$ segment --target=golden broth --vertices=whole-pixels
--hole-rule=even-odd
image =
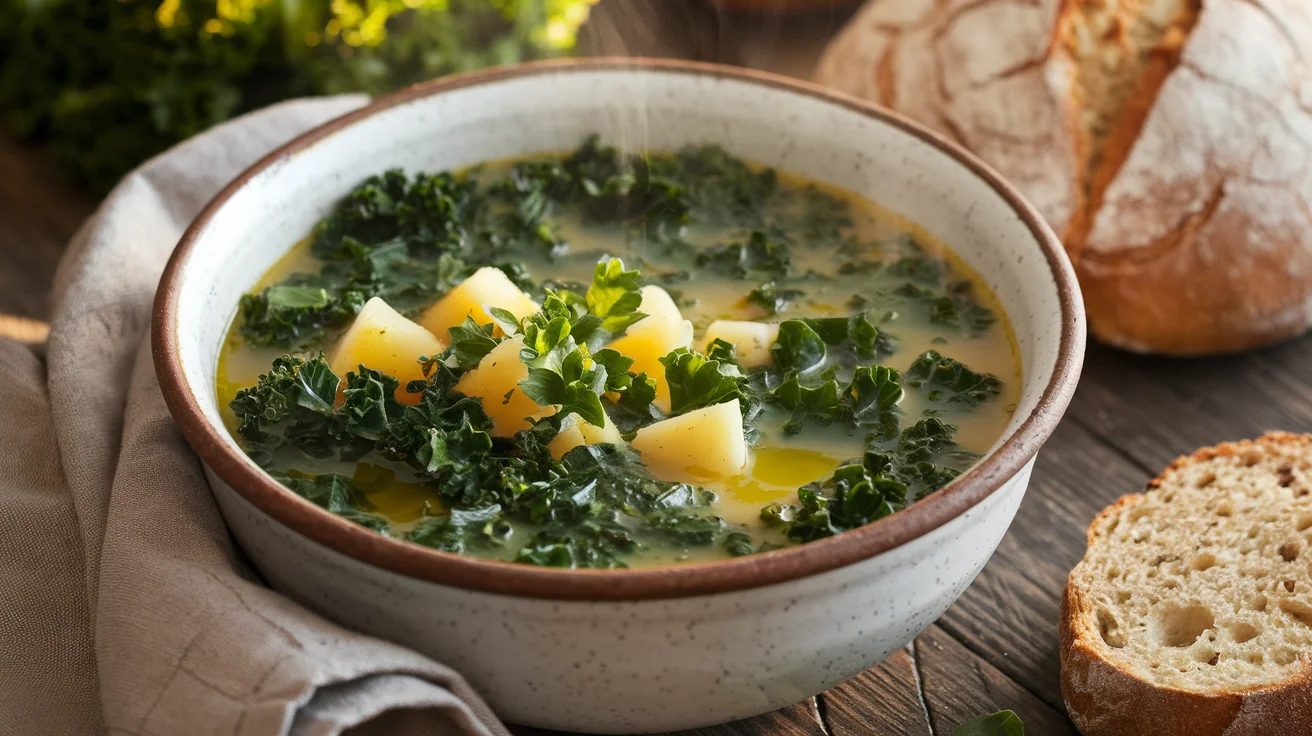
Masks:
[[[899,216],[847,192],[780,174],[779,188],[799,191],[810,186],[848,203],[853,224],[848,233],[867,243],[889,243],[909,234],[928,255],[941,260],[954,277],[972,281],[974,301],[998,314],[999,320],[977,337],[954,334],[930,322],[923,309],[882,307],[878,296],[864,308],[878,328],[897,337],[897,353],[881,363],[903,372],[921,353],[932,349],[1003,380],[1000,396],[970,410],[937,410],[932,413],[959,428],[955,439],[964,449],[983,454],[997,441],[1018,400],[1021,375],[1016,347],[1008,322],[992,291],[964,263],[922,229]],[[763,504],[796,502],[798,487],[828,477],[843,461],[862,456],[865,446],[863,435],[834,429],[810,430],[788,437],[780,429],[787,417],[768,409],[757,423],[761,433],[742,476],[707,487],[718,495],[713,511],[729,523],[743,525],[756,543],[789,544],[788,539],[759,520]],[[829,249],[811,249],[799,244],[792,248],[792,263],[798,273],[812,272],[827,278],[806,284],[791,280],[785,286],[808,290],[785,311],[772,316],[744,299],[757,284],[690,268],[687,279],[663,283],[696,331],[695,346],[709,323],[717,319],[776,321],[793,318],[845,316],[858,310],[846,304],[853,295],[871,296],[900,281],[882,271],[844,275],[837,270],[852,254]],[[296,469],[303,473],[337,472],[352,478],[376,513],[386,516],[399,536],[426,514],[443,514],[437,493],[414,481],[410,467],[371,458],[355,463],[308,459]],[[535,281],[589,282],[599,255],[618,256],[631,265],[637,260],[645,277],[678,271],[688,265],[630,251],[619,228],[588,225],[577,215],[552,218],[571,246],[567,254],[554,260],[538,257],[523,259]],[[282,350],[248,345],[234,325],[221,352],[216,380],[218,398],[230,430],[235,430],[235,418],[227,406],[240,390],[254,385]],[[633,567],[725,558],[725,552],[716,546],[685,549],[654,544],[626,561]],[[306,241],[298,244],[266,274],[256,288],[272,284],[292,273],[319,269]],[[908,390],[900,405],[906,424],[919,419],[927,408],[918,392]],[[698,247],[725,240],[726,230],[700,231],[693,227],[686,238]],[[495,556],[513,558],[517,540],[534,530],[517,522],[514,537]],[[482,178],[505,172],[507,163],[480,167],[475,175]]]

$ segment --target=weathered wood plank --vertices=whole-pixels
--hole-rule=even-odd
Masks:
[[[1170,461],[1201,446],[1254,436],[1273,429],[1312,431],[1312,383],[1307,378],[1305,366],[1312,365],[1312,335],[1267,349],[1244,354],[1198,359],[1174,359],[1126,354],[1098,345],[1090,345],[1081,385],[1068,415],[1155,474]]]
[[[1024,722],[1027,733],[1049,736],[1079,736],[1061,709],[1052,707],[1013,681],[998,669],[971,652],[955,639],[937,626],[932,626],[917,639],[913,652],[932,726],[931,734],[947,736],[963,723],[976,716],[1006,709],[1014,710]]]
[[[909,651],[902,649],[877,666],[820,696],[819,703],[832,736],[860,736],[864,734],[878,734],[890,736],[927,736],[930,732],[928,719],[923,707],[915,664]]]
[[[1124,493],[1140,490],[1148,476],[1085,429],[1065,421],[1040,453],[1029,490],[1010,529],[990,563],[957,603],[938,622],[944,630],[1056,710],[1060,708],[1057,624],[1060,594],[1067,575],[1084,553],[1084,531],[1095,513]]]

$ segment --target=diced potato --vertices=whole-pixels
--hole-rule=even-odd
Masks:
[[[622,444],[623,439],[614,424],[606,416],[604,426],[599,427],[582,420],[576,413],[565,419],[564,426],[554,439],[548,444],[548,448],[554,458],[558,460],[565,454],[576,447],[583,445],[604,444]]]
[[[669,389],[665,380],[664,367],[658,360],[678,347],[688,347],[692,345],[693,331],[691,322],[684,320],[674,302],[664,290],[656,286],[642,287],[643,300],[638,309],[648,316],[628,328],[625,334],[611,343],[609,347],[634,360],[630,371],[636,374],[645,372],[656,381],[656,405],[666,411],[670,409]]]
[[[494,267],[484,267],[479,269],[425,311],[420,317],[419,323],[435,334],[449,340],[449,328],[462,324],[467,316],[472,316],[479,325],[492,322],[484,306],[505,309],[521,319],[537,311],[540,306],[525,294],[500,270]]]
[[[442,342],[429,331],[398,313],[380,298],[374,297],[367,302],[332,351],[329,367],[342,378],[344,387],[346,373],[356,371],[361,364],[397,378],[401,382],[395,396],[400,402],[412,404],[417,403],[421,395],[406,393],[405,388],[411,380],[423,380],[424,376],[418,360],[421,356],[438,354],[444,350]]]
[[[740,365],[744,368],[753,368],[772,364],[771,346],[776,342],[779,331],[779,325],[758,322],[718,320],[708,326],[699,347],[704,353],[712,341],[718,339],[734,344]]]
[[[639,430],[631,443],[655,478],[672,482],[701,482],[721,480],[741,473],[747,461],[747,447],[743,431],[739,403],[737,399],[654,423]]]
[[[509,437],[531,425],[527,418],[541,418],[554,412],[555,408],[540,406],[522,392],[518,383],[528,377],[527,366],[520,360],[519,353],[523,346],[522,340],[518,337],[502,341],[479,362],[478,366],[464,374],[457,383],[455,389],[463,394],[480,399],[486,412],[493,422],[493,436]]]
[[[643,321],[664,319],[683,320],[681,313],[671,296],[661,287],[653,285],[647,285],[639,289],[642,299],[638,308],[639,312],[649,315]]]

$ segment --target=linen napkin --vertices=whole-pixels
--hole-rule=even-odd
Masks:
[[[261,585],[229,537],[198,464],[164,406],[150,355],[148,331],[153,295],[164,264],[187,224],[218,189],[261,155],[297,134],[366,102],[357,96],[287,102],[222,125],[157,157],[126,177],[75,236],[55,278],[52,327],[44,356],[19,343],[0,339],[0,734],[331,734],[360,732],[504,736],[508,733],[474,691],[453,670],[409,650],[343,629],[301,608]]]

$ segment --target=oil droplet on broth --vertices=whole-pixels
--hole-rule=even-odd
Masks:
[[[819,451],[792,447],[768,446],[756,448],[752,453],[746,473],[724,481],[720,495],[717,511],[727,522],[744,524],[750,527],[759,525],[760,506],[773,502],[788,502],[794,499],[798,488],[809,483],[829,477],[842,459]]]
[[[378,512],[396,524],[408,524],[416,521],[426,514],[441,513],[442,506],[435,493],[421,485],[398,480],[394,470],[374,464],[361,462],[357,464],[352,480],[364,493],[366,501]]]

